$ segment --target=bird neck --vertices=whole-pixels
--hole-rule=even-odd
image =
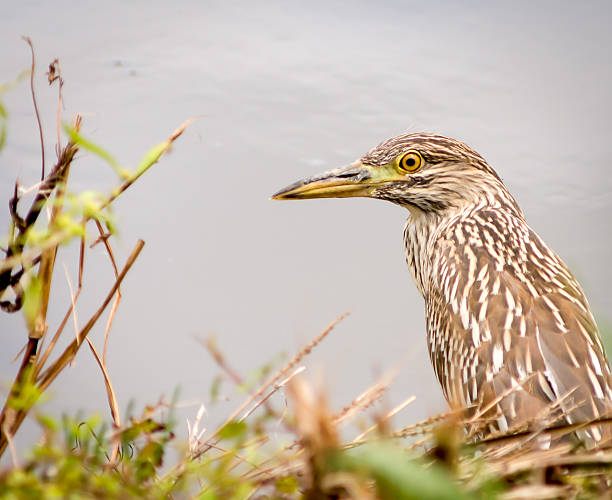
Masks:
[[[410,215],[405,224],[404,231],[404,242],[406,254],[406,261],[416,285],[422,296],[426,298],[432,270],[437,252],[438,242],[448,229],[452,225],[461,219],[470,218],[479,211],[485,209],[494,209],[499,213],[504,212],[524,222],[524,217],[521,210],[512,198],[509,203],[503,198],[480,198],[458,206],[452,206],[440,211],[426,211],[414,206],[408,206]]]
[[[424,298],[426,295],[426,284],[429,278],[431,267],[431,261],[430,257],[432,254],[429,249],[433,248],[439,229],[443,224],[443,219],[440,214],[433,212],[422,211],[416,208],[410,208],[410,215],[405,224],[404,231],[404,242],[406,254],[406,261],[418,290]]]

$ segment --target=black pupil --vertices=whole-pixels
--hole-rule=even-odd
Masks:
[[[416,160],[412,157],[410,157],[405,160],[405,165],[411,167],[412,167],[416,164]]]

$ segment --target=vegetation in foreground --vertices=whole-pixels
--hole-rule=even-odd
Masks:
[[[264,368],[242,404],[214,431],[203,430],[203,406],[188,425],[188,443],[177,443],[171,403],[162,401],[144,409],[141,415],[123,420],[106,366],[106,343],[121,296],[121,283],[137,260],[145,242],[137,241],[125,264],[116,262],[112,247],[114,228],[111,206],[167,152],[191,122],[185,122],[166,140],[150,149],[135,168],[125,168],[108,151],[82,136],[80,116],[66,126],[57,115],[57,157],[49,170],[45,165],[42,126],[40,135],[42,156],[41,176],[33,187],[25,189],[17,182],[9,206],[11,220],[4,257],[0,265],[0,306],[6,314],[21,312],[25,317],[24,348],[18,370],[0,414],[0,457],[7,455],[4,468],[0,470],[0,498],[178,498],[223,499],[264,498],[289,499],[333,499],[596,498],[612,493],[612,451],[588,450],[565,443],[544,451],[531,446],[534,434],[479,438],[480,421],[447,414],[395,431],[390,420],[415,398],[411,398],[386,413],[378,405],[392,381],[385,375],[336,414],[329,410],[322,387],[314,387],[302,377],[302,361],[345,316],[339,317],[279,369]],[[39,413],[36,403],[84,345],[91,351],[106,385],[111,423],[95,418],[50,418]],[[99,308],[75,334],[64,331],[79,303],[86,252],[105,251],[116,279]],[[62,322],[53,326],[46,322],[56,255],[68,245],[79,245],[80,253],[76,267],[79,278]],[[71,191],[70,170],[81,149],[103,159],[116,173],[116,187],[110,191]],[[26,417],[39,424],[41,436],[37,444],[25,452],[16,449],[13,440]],[[247,386],[211,340],[205,345],[221,370],[238,385]],[[48,84],[57,86],[60,111],[63,83],[58,60],[49,64]],[[100,352],[87,336],[98,321],[106,321],[106,338]],[[361,428],[352,440],[341,439],[363,414],[370,414],[372,424]],[[0,151],[6,141],[9,116],[0,100]],[[33,53],[30,80],[36,118],[40,121],[34,96],[35,66]],[[24,87],[21,79],[0,88],[0,96],[13,86]],[[62,350],[58,348],[60,336],[75,338]],[[284,393],[288,396],[290,412],[281,411]],[[178,450],[179,458],[169,464],[170,450]]]

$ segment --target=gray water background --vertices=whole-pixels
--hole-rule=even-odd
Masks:
[[[612,108],[611,2],[324,2],[159,2],[155,1],[59,2],[3,2],[0,17],[0,82],[12,81],[30,62],[29,50],[20,35],[32,37],[38,61],[37,92],[47,138],[48,167],[53,163],[56,93],[43,85],[46,64],[59,56],[64,79],[65,121],[76,111],[84,115],[83,134],[110,150],[124,164],[131,165],[189,116],[201,115],[164,159],[118,200],[114,212],[121,231],[114,249],[121,264],[139,237],[147,246],[122,287],[123,297],[110,338],[108,367],[122,410],[133,399],[136,410],[181,386],[180,422],[195,415],[199,401],[208,405],[210,382],[220,372],[196,339],[214,333],[229,362],[245,376],[283,351],[291,355],[345,310],[352,313],[308,359],[309,373],[323,372],[334,409],[340,409],[391,365],[401,369],[386,402],[388,407],[413,394],[418,398],[394,421],[399,427],[445,409],[426,351],[422,300],[415,289],[403,258],[402,229],[406,214],[399,207],[372,200],[322,200],[280,203],[267,200],[270,194],[298,178],[349,163],[383,139],[407,131],[431,131],[459,138],[478,150],[496,168],[524,210],[532,227],[562,256],[579,277],[602,328],[612,319],[610,288]],[[35,183],[40,167],[38,135],[26,82],[1,97],[10,114],[8,143],[0,155],[0,200],[8,200],[16,176],[25,184]],[[108,417],[104,384],[89,350],[83,349],[70,369],[53,384],[47,412],[97,411]],[[102,247],[89,252],[78,318],[83,325],[114,280]],[[11,360],[25,343],[22,316],[1,314],[0,380],[6,389],[18,367]],[[73,189],[108,189],[115,181],[109,166],[83,151],[72,169]],[[76,283],[76,248],[60,251],[49,319],[53,332],[70,299],[63,266]],[[235,408],[235,399],[220,403],[207,418],[206,426]],[[91,336],[101,350],[105,322],[101,322]],[[4,201],[0,206],[0,228],[8,228],[8,211]],[[226,383],[222,394],[233,398],[236,392]]]

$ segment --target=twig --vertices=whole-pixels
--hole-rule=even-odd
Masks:
[[[31,56],[32,60],[30,76],[30,86],[32,97],[33,104],[38,125],[40,139],[41,151],[42,164],[41,173],[41,182],[45,177],[45,153],[44,140],[41,122],[34,89],[35,60],[34,50],[32,42],[30,38],[24,35],[22,38],[29,46],[31,51]]]
[[[202,344],[210,354],[215,362],[230,378],[235,384],[239,386],[243,385],[243,378],[228,364],[223,355],[216,345],[214,336],[208,336],[206,340],[198,338],[198,342]]]
[[[122,297],[120,286],[118,289],[107,321],[104,339],[103,350],[103,355],[102,359],[105,366],[106,364],[106,360],[108,341],[112,324],[120,301]],[[100,234],[100,238],[103,243],[108,255],[116,277],[118,277],[118,270],[112,249],[108,240],[104,235],[105,234],[100,221],[96,219],[95,223]]]
[[[111,415],[115,427],[118,428],[121,426],[121,422],[119,409],[115,393],[106,368],[94,345],[88,337],[86,339],[98,365],[103,373]]]
[[[38,385],[42,391],[46,389],[63,369],[74,357],[80,346],[80,343],[84,340],[112,299],[118,288],[140,253],[145,244],[143,240],[138,240],[137,244],[128,258],[125,265],[102,304],[82,329],[77,336],[52,365],[44,372],[39,377]]]
[[[72,285],[68,271],[64,265],[64,269],[69,289],[71,300],[71,305],[73,320],[74,324],[75,336],[78,335],[78,331],[79,331],[77,314],[75,302],[76,297],[73,291]]]
[[[99,210],[106,208],[109,205],[126,190],[149,168],[158,161],[161,156],[169,150],[172,144],[195,120],[195,118],[190,118],[182,123],[170,136],[167,140],[160,144],[155,150],[147,165],[139,170],[136,174],[132,176],[116,189],[102,205]]]
[[[24,237],[27,230],[35,224],[42,209],[54,189],[65,180],[71,162],[79,147],[70,141],[63,150],[57,163],[41,184],[25,218],[15,218],[18,200],[16,190],[14,196],[10,203],[12,216],[12,222],[17,228],[17,235],[13,237],[6,254],[6,258],[0,263],[0,294],[11,284],[11,275],[13,268],[19,265],[23,268],[29,260],[30,264],[35,259],[40,256],[41,260],[41,268],[48,266],[51,262],[51,252],[47,256],[47,263],[43,262],[44,253],[55,247],[61,240],[60,236],[50,239],[47,245],[42,248],[34,249],[29,252],[23,252],[25,242]],[[76,118],[75,128],[80,127],[80,117]],[[53,212],[57,214],[61,208],[58,203]]]

